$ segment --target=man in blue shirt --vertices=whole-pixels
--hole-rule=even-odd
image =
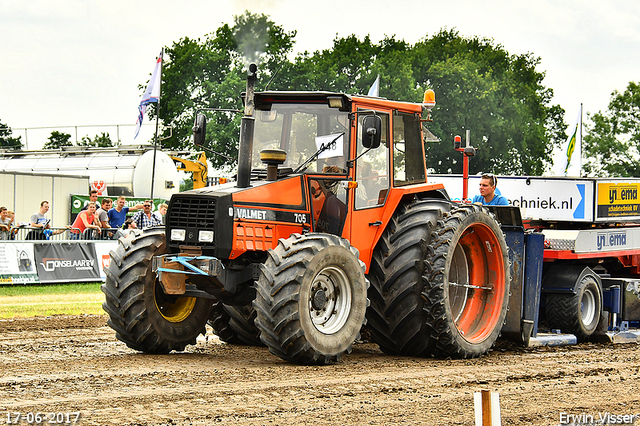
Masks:
[[[125,207],[126,200],[124,196],[120,196],[117,201],[115,207],[111,208],[108,212],[109,224],[111,228],[117,228],[121,227],[124,223],[126,219],[127,213],[130,211],[135,211],[143,208],[143,204],[138,204],[133,207]]]
[[[509,205],[507,198],[496,192],[497,181],[497,177],[492,174],[482,174],[479,187],[480,195],[475,195],[472,200],[473,203],[480,203],[484,205],[505,206]]]

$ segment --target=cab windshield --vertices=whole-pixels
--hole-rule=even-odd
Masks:
[[[297,104],[291,103],[275,103],[270,105],[270,109],[257,109],[255,124],[252,159],[252,169],[263,169],[267,168],[260,160],[260,152],[264,149],[280,149],[286,152],[286,160],[281,167],[308,173],[346,173],[346,158],[349,151],[349,120],[347,112],[342,112],[335,108],[329,108],[326,103]],[[318,152],[321,148],[325,149],[304,167],[299,168]]]

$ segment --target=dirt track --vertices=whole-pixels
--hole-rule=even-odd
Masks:
[[[117,341],[104,316],[85,316],[7,320],[0,320],[0,424],[7,424],[7,413],[56,413],[81,412],[78,424],[161,425],[200,425],[211,424],[256,425],[385,425],[408,424],[443,425],[473,425],[473,391],[489,389],[500,394],[503,425],[557,425],[568,418],[560,414],[598,416],[607,412],[619,416],[640,414],[640,345],[617,346],[590,344],[561,348],[524,349],[507,345],[477,360],[439,360],[385,356],[374,344],[359,344],[339,364],[323,367],[303,367],[289,364],[273,356],[264,348],[223,345],[212,335],[183,353],[160,356],[139,354]]]

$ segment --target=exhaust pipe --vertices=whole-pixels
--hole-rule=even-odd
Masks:
[[[247,79],[244,115],[241,121],[240,139],[239,144],[238,163],[237,188],[245,188],[249,187],[250,180],[254,130],[255,118],[253,117],[255,104],[254,98],[255,86],[255,82],[257,78],[257,64],[250,64]]]

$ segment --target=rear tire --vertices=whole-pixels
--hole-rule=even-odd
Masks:
[[[597,329],[602,313],[602,290],[596,277],[590,273],[582,276],[575,289],[576,294],[554,293],[548,293],[546,296],[546,316],[549,326],[553,329],[559,329],[564,332],[575,334],[578,340],[582,342],[588,340]]]
[[[242,344],[237,334],[230,326],[230,316],[225,310],[222,302],[216,301],[212,306],[212,307],[207,324],[211,326],[215,335],[222,341],[231,344]]]
[[[431,248],[425,261],[425,277],[427,281],[422,295],[426,300],[427,321],[434,334],[430,349],[433,354],[439,357],[471,358],[482,355],[489,351],[498,337],[505,320],[509,300],[510,270],[507,245],[499,224],[483,207],[476,205],[462,205],[453,209],[447,216],[432,232]]]
[[[255,324],[256,312],[252,305],[238,306],[234,306],[226,305],[221,302],[215,302],[212,308],[208,323],[212,328],[214,333],[223,341],[230,344],[242,344],[256,346],[264,346],[260,339],[260,331]]]
[[[394,355],[429,356],[432,331],[428,324],[425,310],[425,299],[421,296],[425,286],[424,272],[425,268],[424,260],[430,251],[431,233],[443,219],[452,206],[450,202],[439,200],[428,200],[400,206],[384,232],[374,251],[368,276],[371,283],[369,294],[371,305],[367,311],[367,316],[372,340],[377,343],[383,352]]]
[[[107,298],[102,306],[109,316],[108,325],[116,331],[116,337],[132,349],[149,353],[168,353],[173,350],[181,351],[189,344],[195,344],[197,336],[204,331],[204,327],[209,315],[211,304],[210,300],[200,298],[171,296],[164,293],[155,273],[150,269],[153,256],[166,253],[165,235],[162,229],[150,229],[139,234],[120,238],[117,249],[111,252],[111,261],[109,267],[105,269],[106,281],[101,287]]]
[[[294,234],[287,239],[280,239],[276,248],[268,251],[268,260],[260,267],[260,276],[257,282],[257,294],[253,305],[257,313],[255,324],[261,331],[261,339],[269,348],[270,352],[286,360],[300,364],[326,364],[339,360],[342,354],[350,351],[365,321],[365,312],[368,304],[367,293],[368,284],[364,275],[364,264],[358,260],[358,251],[346,240],[334,235],[313,233],[304,235]]]

